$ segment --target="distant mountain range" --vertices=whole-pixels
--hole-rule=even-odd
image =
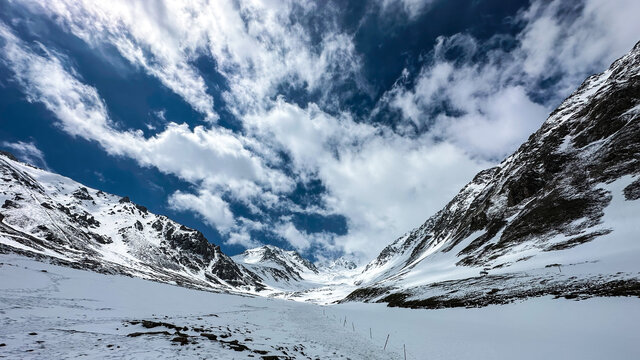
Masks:
[[[324,265],[313,264],[296,253],[270,245],[252,249],[230,258],[201,234],[124,198],[83,186],[70,179],[20,162],[9,153],[0,154],[0,253],[16,253],[72,267],[113,274],[121,274],[205,290],[274,296],[327,303],[338,300],[383,302],[393,306],[430,308],[486,305],[545,295],[577,299],[595,296],[640,296],[640,44],[601,74],[591,76],[549,116],[546,122],[514,153],[497,166],[479,173],[452,201],[421,225],[390,244],[363,269],[345,257]]]

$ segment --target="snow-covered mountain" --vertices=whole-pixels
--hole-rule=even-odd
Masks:
[[[319,272],[316,266],[308,260],[303,258],[296,251],[287,251],[275,246],[269,245],[246,250],[241,254],[232,257],[232,259],[248,268],[261,278],[264,283],[276,288],[300,288],[309,274],[318,274]]]
[[[222,253],[219,247],[208,242],[201,232],[181,225],[163,216],[153,214],[144,207],[131,202],[127,197],[123,198],[86,187],[72,180],[17,161],[11,154],[3,153],[0,158],[0,252],[14,252],[46,259],[63,265],[108,273],[118,273],[202,289],[222,291],[234,290],[243,291],[256,291],[264,288],[260,278]]]
[[[247,250],[241,254],[231,257],[234,261],[251,270],[268,287],[260,294],[274,297],[290,299],[301,301],[309,301],[326,304],[340,300],[355,288],[354,277],[361,271],[352,259],[343,257],[324,263],[313,264],[294,251],[287,251],[273,245],[266,245],[261,247]]]
[[[355,260],[348,257],[343,256],[329,262],[329,264],[321,266],[328,271],[333,272],[337,272],[348,271],[356,269],[358,265]]]
[[[526,297],[552,295],[570,298],[597,296],[640,295],[640,93],[640,42],[630,53],[615,62],[605,72],[590,77],[552,113],[543,125],[514,153],[497,166],[478,173],[445,207],[419,227],[401,237],[385,248],[358,277],[359,288],[348,296],[348,300],[381,301],[397,306],[418,307],[479,306],[491,303],[503,303]]]

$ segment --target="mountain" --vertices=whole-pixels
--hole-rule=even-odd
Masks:
[[[124,198],[86,187],[70,179],[20,162],[9,153],[1,153],[0,161],[0,253],[13,252],[76,268],[87,269],[104,273],[123,274],[205,290],[253,292],[265,289],[260,278],[222,253],[219,247],[208,242],[201,232],[179,224],[164,216],[153,214],[144,207]]]
[[[255,273],[267,288],[259,294],[266,296],[323,304],[333,303],[342,299],[356,288],[354,281],[354,276],[360,273],[355,262],[348,257],[342,257],[329,261],[314,264],[303,258],[294,251],[287,251],[275,246],[268,245],[247,250],[241,254],[232,257],[233,260]]]
[[[518,150],[495,167],[480,172],[441,210],[423,224],[386,247],[358,276],[360,287],[351,293],[345,301],[361,300],[383,302],[393,306],[432,308],[506,303],[521,298],[551,295],[556,297],[583,298],[594,296],[640,295],[640,226],[638,220],[640,207],[640,42],[631,52],[613,63],[605,72],[590,77],[550,115],[544,124]]]
[[[331,261],[327,264],[322,264],[321,268],[329,272],[340,272],[355,270],[358,266],[356,262],[353,258],[347,256],[343,256]]]
[[[276,288],[297,288],[304,287],[305,274],[318,274],[319,272],[316,266],[308,260],[303,258],[296,251],[287,251],[275,246],[267,245],[257,248],[249,249],[238,255],[231,257],[234,261],[248,268],[258,276],[264,283]]]

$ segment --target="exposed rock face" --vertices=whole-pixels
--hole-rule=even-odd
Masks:
[[[109,273],[119,273],[208,290],[229,291],[257,291],[264,288],[260,278],[222,253],[219,247],[208,242],[202,233],[179,224],[165,217],[150,213],[145,207],[135,204],[127,197],[121,198],[85,187],[71,180],[19,162],[14,157],[0,154],[0,201],[3,205],[0,211],[0,252],[15,252],[46,259],[69,266]]]
[[[368,264],[362,277],[367,285],[353,293],[348,299],[379,300],[401,306],[420,306],[419,301],[438,295],[440,300],[463,304],[464,296],[454,287],[448,289],[453,292],[447,295],[442,282],[424,281],[426,288],[403,288],[402,282],[420,269],[421,273],[432,274],[447,265],[450,276],[465,277],[472,273],[486,275],[494,268],[504,272],[518,261],[531,264],[544,257],[538,254],[562,251],[562,257],[579,252],[577,247],[600,239],[621,236],[628,227],[638,226],[629,221],[615,225],[604,220],[605,213],[612,205],[612,198],[620,196],[616,181],[624,182],[623,201],[638,201],[640,195],[640,42],[630,53],[617,61],[604,73],[590,77],[554,111],[540,129],[513,154],[496,167],[480,172],[449,204],[419,227],[385,248],[375,260]],[[627,277],[637,277],[637,273],[612,276],[611,282]],[[611,246],[636,246],[621,240],[619,244],[612,241]],[[438,302],[426,301],[421,304],[428,307]],[[536,294],[545,294],[546,286],[536,286],[542,289]],[[640,295],[636,285],[633,295]],[[514,292],[522,291],[514,284]],[[541,264],[528,266],[533,269]]]

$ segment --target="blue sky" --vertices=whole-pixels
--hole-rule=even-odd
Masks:
[[[496,164],[535,131],[549,114],[586,76],[601,71],[640,40],[640,3],[634,0],[531,1],[431,0],[312,1],[198,1],[186,2],[123,0],[105,2],[60,0],[0,1],[0,146],[30,162],[99,189],[124,196],[201,231],[230,255],[260,244],[276,244],[317,260],[348,254],[366,259],[440,209],[480,170]]]

